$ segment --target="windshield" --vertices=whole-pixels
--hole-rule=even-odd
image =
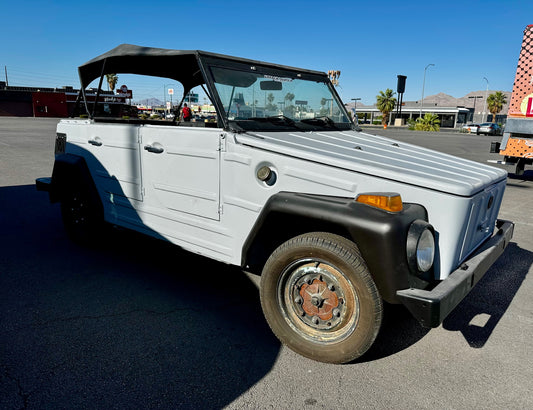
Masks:
[[[352,122],[326,82],[298,78],[295,72],[293,78],[286,76],[273,75],[263,72],[241,71],[233,68],[211,67],[211,71],[217,92],[222,104],[223,111],[222,115],[241,128],[247,130],[281,130],[298,128],[304,130],[348,129],[352,127]]]

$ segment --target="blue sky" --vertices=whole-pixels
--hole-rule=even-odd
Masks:
[[[421,98],[424,69],[428,64],[436,64],[427,69],[424,95],[428,96],[442,92],[459,98],[472,91],[485,90],[487,84],[483,77],[489,80],[489,90],[511,91],[524,28],[533,22],[533,2],[512,0],[502,1],[335,1],[214,1],[210,0],[164,1],[50,1],[2,1],[2,18],[0,26],[0,81],[4,79],[4,66],[7,67],[9,85],[55,87],[66,85],[78,86],[77,66],[122,43],[174,49],[197,49],[322,71],[341,70],[339,91],[344,101],[360,97],[365,104],[373,104],[379,91],[388,88],[396,90],[397,74],[407,75],[404,102]],[[150,97],[163,98],[164,91],[162,80],[148,87],[126,83],[134,92],[134,99]],[[119,78],[119,86],[128,79]]]

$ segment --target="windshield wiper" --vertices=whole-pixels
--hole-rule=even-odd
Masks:
[[[327,116],[319,116],[319,117],[303,119],[299,121],[306,124],[327,126],[332,128],[336,128],[335,124],[333,120]]]
[[[275,115],[277,116],[261,117],[252,117],[248,118],[248,120],[260,122],[267,122],[272,124],[287,125],[291,127],[297,128],[295,121],[288,117],[283,115]]]

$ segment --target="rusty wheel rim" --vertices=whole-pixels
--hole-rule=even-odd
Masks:
[[[359,300],[354,287],[340,270],[331,264],[324,261],[307,259],[294,262],[283,271],[278,282],[278,302],[286,321],[292,329],[305,339],[321,343],[337,343],[349,336],[356,329],[359,316]]]

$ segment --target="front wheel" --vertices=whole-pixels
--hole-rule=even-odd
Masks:
[[[342,236],[319,232],[302,235],[289,240],[276,249],[266,263],[262,273],[260,293],[263,312],[272,330],[281,341],[297,353],[318,361],[332,363],[344,363],[349,362],[363,355],[373,343],[379,331],[382,319],[382,303],[378,290],[356,245]]]

